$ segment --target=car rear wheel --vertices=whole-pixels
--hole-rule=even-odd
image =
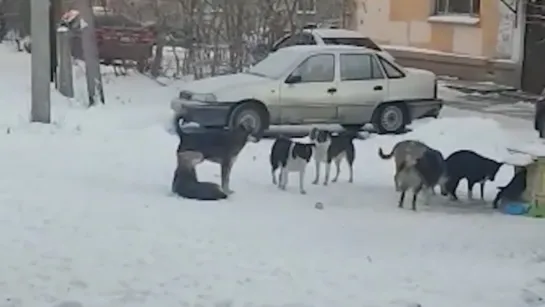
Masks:
[[[244,103],[236,107],[231,113],[229,121],[229,128],[232,129],[237,127],[242,124],[248,125],[252,130],[252,134],[257,136],[261,136],[265,129],[265,122],[262,113],[258,107],[248,103]]]
[[[406,109],[404,105],[400,103],[393,104],[385,104],[379,107],[375,112],[373,123],[375,128],[379,134],[397,134],[403,132],[405,128],[408,121]]]

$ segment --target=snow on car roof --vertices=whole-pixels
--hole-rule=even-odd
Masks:
[[[314,29],[308,29],[308,31],[310,31],[321,37],[326,38],[355,38],[366,37],[363,35],[359,32],[351,30],[343,29],[318,28]]]
[[[375,51],[364,47],[347,45],[297,45],[295,46],[290,46],[279,49],[277,52],[292,52],[301,53],[318,52],[322,52],[326,51],[335,52],[343,51],[350,52],[373,52]]]

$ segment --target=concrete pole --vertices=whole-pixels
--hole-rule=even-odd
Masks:
[[[98,55],[98,51],[95,34],[95,26],[92,6],[90,0],[79,0],[80,21],[82,30],[82,46],[84,59],[86,68],[87,90],[88,90],[89,104],[91,106],[95,105],[99,100],[103,105],[105,102],[104,93],[103,89]]]
[[[31,61],[31,122],[51,123],[50,85],[50,35],[49,28],[50,24],[49,15],[49,1],[41,0],[31,0],[31,40],[32,44]]]

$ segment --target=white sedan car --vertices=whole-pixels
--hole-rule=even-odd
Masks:
[[[393,62],[395,59],[390,53],[383,49],[369,37],[362,34],[360,32],[346,29],[324,28],[306,28],[292,34],[287,34],[274,43],[271,50],[273,52],[285,47],[301,45],[345,45],[363,47],[377,51],[380,55]]]
[[[442,107],[442,102],[437,96],[437,84],[436,77],[432,72],[411,68],[404,68],[382,56],[374,50],[359,47],[347,46],[312,45],[310,46],[294,46],[279,49],[245,72],[202,79],[186,83],[178,96],[171,103],[171,108],[178,114],[182,114],[185,119],[207,127],[234,127],[244,122],[251,125],[256,133],[261,133],[272,125],[328,124],[339,124],[347,128],[357,128],[372,122],[379,133],[399,133],[414,119],[425,117],[437,117]]]

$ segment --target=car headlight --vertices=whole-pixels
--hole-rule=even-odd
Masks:
[[[193,94],[192,99],[196,101],[207,102],[216,102],[217,100],[216,96],[213,94]]]

